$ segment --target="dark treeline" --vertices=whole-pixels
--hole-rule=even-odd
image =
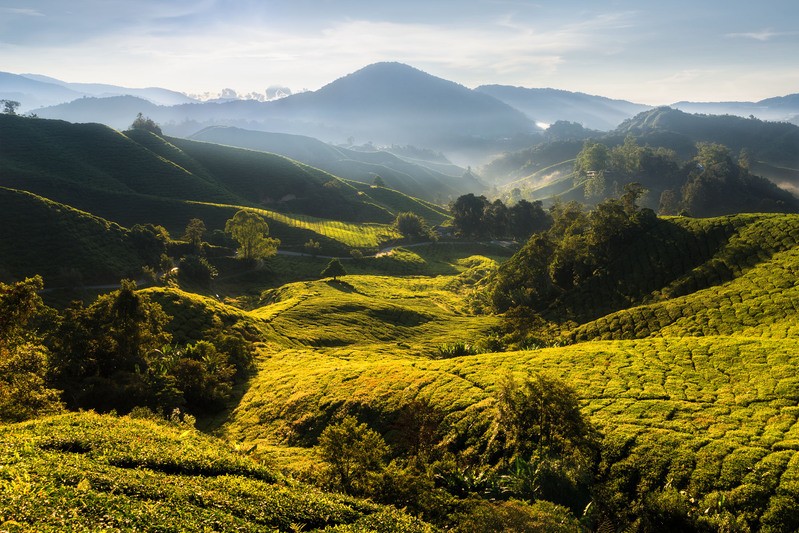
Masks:
[[[21,420],[67,407],[126,413],[137,407],[143,407],[168,416],[176,409],[194,414],[207,414],[220,410],[231,397],[234,384],[246,378],[252,368],[254,349],[247,332],[235,327],[225,328],[219,320],[198,332],[202,340],[182,344],[174,343],[167,326],[171,319],[146,292],[137,291],[134,281],[123,281],[120,289],[101,296],[89,306],[76,301],[60,313],[45,305],[38,294],[44,284],[39,276],[10,285],[0,283],[0,361],[0,420],[11,421]]]
[[[500,200],[491,202],[483,196],[476,196],[471,193],[460,197],[451,205],[451,212],[453,216],[453,225],[461,236],[467,238],[483,238],[525,240],[534,233],[546,229],[551,223],[551,216],[544,210],[541,201],[531,202],[522,200],[509,207]]]

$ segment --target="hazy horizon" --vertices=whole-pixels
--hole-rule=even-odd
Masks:
[[[792,63],[799,40],[794,24],[799,17],[799,6],[791,0],[773,0],[755,4],[740,1],[674,2],[643,7],[633,0],[537,2],[498,0],[423,2],[415,0],[395,6],[357,0],[308,0],[288,1],[215,0],[158,2],[80,1],[67,4],[53,0],[0,0],[0,51],[4,59],[0,71],[46,75],[69,82],[103,83],[133,87],[161,87],[189,94],[218,93],[230,87],[239,94],[264,93],[268,86],[283,85],[295,91],[316,89],[374,62],[397,61],[472,88],[485,83],[576,91],[652,105],[670,104],[680,101],[752,101],[799,92],[799,72]]]

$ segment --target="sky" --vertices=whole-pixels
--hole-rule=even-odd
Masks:
[[[685,101],[752,101],[799,92],[799,3],[795,0],[530,0],[89,0],[0,0],[0,72],[41,74],[72,82],[108,83],[130,87],[159,86],[191,94],[216,93],[231,87],[240,94],[262,93],[271,85],[313,90],[369,64],[381,61],[398,61],[469,87],[487,84],[558,88],[655,105]]]

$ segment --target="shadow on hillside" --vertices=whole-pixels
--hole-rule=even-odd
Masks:
[[[342,280],[327,280],[325,283],[330,287],[339,291],[347,293],[358,293],[358,290],[353,286],[347,282]]]

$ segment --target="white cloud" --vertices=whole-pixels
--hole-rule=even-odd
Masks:
[[[737,33],[730,33],[725,36],[732,38],[743,38],[755,40],[763,42],[769,41],[777,37],[791,35],[795,35],[797,32],[777,32],[768,29],[760,31]]]
[[[44,14],[34,9],[26,8],[16,8],[2,7],[0,9],[0,13],[7,13],[13,15],[19,15],[35,17],[43,17]]]

